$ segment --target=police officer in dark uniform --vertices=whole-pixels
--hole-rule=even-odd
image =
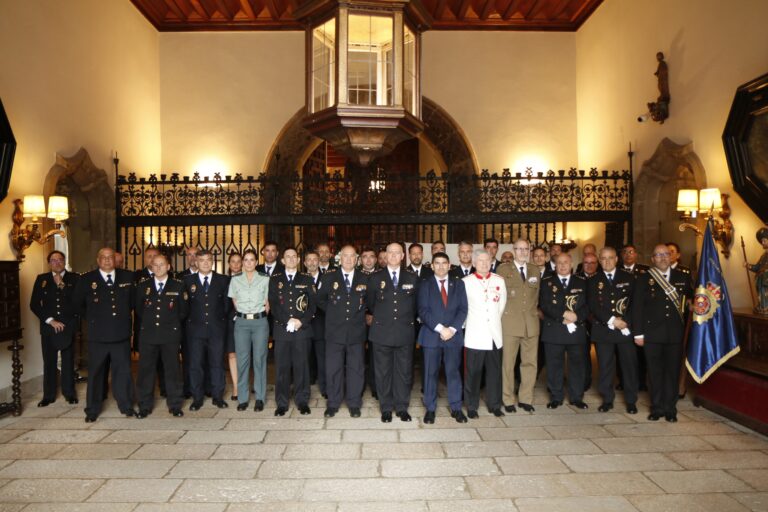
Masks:
[[[39,318],[43,360],[43,399],[36,405],[43,408],[56,401],[57,391],[57,365],[58,353],[61,352],[61,386],[63,395],[69,404],[78,404],[74,381],[74,338],[79,326],[79,319],[73,306],[72,297],[79,275],[75,273],[65,271],[66,256],[60,251],[55,250],[49,253],[47,260],[51,271],[37,276],[33,288],[30,304],[31,311]]]
[[[387,246],[387,266],[370,276],[367,289],[368,306],[373,316],[368,338],[373,342],[376,385],[380,403],[381,421],[387,423],[392,421],[392,413],[393,407],[401,421],[411,421],[411,417],[407,410],[409,404],[412,384],[412,366],[415,330],[416,304],[419,279],[414,273],[402,270],[401,264],[404,257],[403,247],[398,243],[392,243]]]
[[[312,335],[311,342],[309,349],[309,359],[310,385],[316,381],[322,397],[327,399],[327,374],[326,367],[325,314],[324,310],[316,308],[315,313],[311,321]],[[319,257],[316,251],[308,251],[304,256],[304,261],[306,273],[311,277],[317,291],[320,286],[320,282],[322,275],[319,270]]]
[[[585,409],[589,406],[583,402],[584,366],[584,345],[587,341],[585,323],[588,314],[586,280],[579,276],[572,274],[572,262],[570,254],[562,253],[557,256],[555,274],[543,278],[541,284],[539,306],[544,316],[541,336],[541,340],[544,344],[547,364],[547,382],[551,395],[547,408],[554,409],[563,404],[564,396],[563,382],[565,374],[565,358],[567,352],[568,362],[568,391],[570,404],[580,409]]]
[[[649,270],[648,266],[637,262],[638,256],[637,249],[633,244],[628,244],[623,247],[621,254],[621,259],[622,269],[637,277]],[[638,390],[643,391],[647,390],[646,379],[647,379],[646,360],[645,353],[642,347],[636,346],[638,366],[637,372]],[[623,371],[620,358],[618,361],[617,370],[619,377],[619,384],[616,389],[622,390],[625,386]]]
[[[598,390],[604,400],[598,409],[601,413],[612,410],[615,396],[614,385],[614,378],[616,371],[616,357],[617,353],[627,380],[624,389],[626,409],[629,414],[637,414],[636,404],[638,391],[636,372],[638,367],[634,340],[631,334],[631,304],[635,281],[633,275],[617,267],[618,258],[615,249],[607,247],[600,250],[599,257],[602,269],[588,280],[588,304],[592,319],[592,339],[595,343],[599,371]]]
[[[408,252],[409,256],[409,264],[406,268],[414,273],[422,280],[426,280],[434,276],[434,273],[429,264],[423,261],[423,246],[418,243],[414,243],[409,246]]]
[[[671,268],[669,261],[669,248],[664,244],[659,244],[654,249],[652,257],[653,266],[646,272],[638,276],[632,302],[632,321],[635,343],[644,348],[647,362],[650,385],[651,409],[648,419],[655,422],[663,416],[670,422],[677,422],[678,379],[682,361],[682,344],[686,318],[687,304],[692,295],[690,275]]]
[[[315,313],[316,303],[315,285],[311,276],[298,272],[299,257],[295,248],[290,247],[284,250],[282,260],[285,270],[271,276],[269,286],[269,305],[274,319],[273,334],[275,345],[276,378],[275,391],[277,406],[274,416],[283,416],[288,411],[291,383],[291,372],[293,372],[294,401],[302,415],[311,413],[308,403],[310,395],[308,353],[312,334],[311,320]]]
[[[144,250],[143,259],[144,267],[134,272],[134,283],[137,285],[147,279],[153,278],[154,274],[153,267],[154,258],[161,252],[156,248],[151,246]],[[141,347],[140,341],[141,331],[139,323],[138,315],[134,315],[133,348],[134,352],[140,353]],[[157,358],[157,375],[159,382],[161,396],[166,397],[166,392],[163,365],[163,359]],[[136,304],[139,305],[138,301]]]
[[[324,417],[333,417],[340,407],[346,388],[346,401],[351,417],[361,416],[362,395],[365,375],[364,352],[367,330],[365,317],[367,309],[366,301],[368,276],[355,268],[357,257],[356,249],[349,244],[341,248],[341,267],[330,270],[323,275],[318,293],[318,307],[325,312],[326,331],[328,335],[326,341],[326,363],[328,399]]]
[[[375,381],[375,371],[373,353],[373,345],[369,340],[368,333],[370,324],[372,317],[368,311],[366,314],[366,332],[365,355],[366,366],[365,373],[365,383],[369,388],[374,399],[378,398]],[[357,269],[364,275],[369,276],[378,271],[377,264],[377,252],[371,247],[363,247],[360,254],[360,264]]]
[[[105,367],[108,361],[111,367],[112,383],[112,391],[121,413],[129,417],[136,415],[133,405],[133,383],[131,375],[130,347],[134,301],[133,273],[115,267],[114,251],[109,248],[103,248],[98,251],[97,259],[98,269],[83,274],[76,285],[73,300],[74,307],[81,311],[87,325],[88,349],[88,380],[85,421],[90,423],[96,420],[102,409],[102,400],[104,395]]]
[[[476,268],[472,265],[473,251],[473,244],[467,241],[461,241],[458,246],[459,264],[451,267],[449,274],[449,278],[454,279],[462,279],[465,277],[474,273]]]
[[[157,376],[156,371],[158,361],[162,359],[164,370],[164,380],[169,411],[175,417],[183,416],[181,409],[183,402],[183,387],[178,358],[178,354],[183,333],[182,324],[188,313],[187,293],[183,283],[168,276],[170,265],[167,256],[157,253],[152,262],[152,278],[145,279],[136,286],[136,315],[142,341],[142,348],[139,360],[137,382],[137,391],[139,407],[138,418],[145,418],[151,413],[154,406],[154,387]]]
[[[227,408],[227,404],[223,399],[225,384],[223,362],[228,323],[231,319],[231,302],[228,297],[229,277],[212,271],[213,265],[213,254],[209,251],[203,250],[198,252],[196,257],[198,272],[184,277],[184,282],[189,298],[189,314],[185,325],[187,349],[189,356],[189,367],[190,389],[193,400],[189,410],[195,411],[201,409],[204,399],[205,369],[206,355],[210,378],[212,403],[219,408]]]

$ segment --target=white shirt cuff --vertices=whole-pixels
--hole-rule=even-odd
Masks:
[[[613,316],[608,320],[607,325],[609,328],[609,329],[614,330],[615,328],[614,324],[615,316]]]
[[[444,327],[442,324],[438,324],[435,328],[434,331],[440,333]]]
[[[54,318],[52,317],[50,317],[45,320],[45,323],[50,325],[53,320],[54,322]]]
[[[577,330],[577,326],[576,323],[567,323],[566,326],[568,330],[569,333],[573,333]]]

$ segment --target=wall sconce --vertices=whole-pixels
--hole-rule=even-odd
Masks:
[[[567,237],[567,222],[563,222],[563,234],[561,240],[558,242],[553,242],[560,245],[563,252],[568,252],[577,247],[577,245],[575,241]]]
[[[679,226],[680,232],[690,229],[703,236],[703,230],[691,222],[700,214],[706,222],[716,211],[721,220],[712,218],[713,234],[714,239],[721,247],[723,255],[728,258],[730,254],[730,246],[732,242],[733,226],[730,220],[731,211],[727,200],[729,194],[722,194],[718,188],[711,188],[698,191],[694,189],[682,189],[678,191],[677,211],[681,212],[680,218],[683,222]]]
[[[13,227],[11,234],[11,243],[17,254],[17,260],[24,261],[24,252],[34,241],[44,245],[56,235],[66,237],[65,232],[61,229],[61,222],[69,217],[68,202],[67,198],[62,196],[50,196],[46,215],[45,198],[41,195],[29,195],[24,197],[23,201],[19,199],[14,200]],[[55,220],[55,228],[43,234],[41,230],[41,225],[45,216]],[[25,219],[29,219],[28,224],[22,228]]]
[[[658,63],[657,71],[654,73],[658,81],[658,88],[660,93],[656,102],[651,102],[647,103],[648,110],[645,114],[638,116],[637,121],[642,123],[650,119],[661,124],[669,117],[669,105],[671,98],[669,88],[668,71],[668,67],[664,59],[664,54],[659,51],[656,55]]]

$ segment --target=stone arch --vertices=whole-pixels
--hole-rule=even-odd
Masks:
[[[687,232],[681,235],[678,228],[680,221],[676,206],[678,190],[686,188],[706,189],[706,172],[699,158],[693,150],[693,143],[678,145],[668,138],[664,138],[659,144],[651,158],[644,162],[634,186],[633,209],[633,240],[640,254],[648,261],[654,245],[668,241],[677,241],[681,248],[685,265],[691,266],[696,253],[696,238]]]
[[[441,107],[427,97],[422,98],[422,120],[425,125],[425,131],[418,137],[431,148],[449,174],[456,175],[480,174],[475,153],[466,135],[458,123]],[[269,175],[289,176],[300,171],[301,167],[311,153],[322,141],[312,135],[302,126],[307,111],[303,106],[284,126],[276,138],[267,155],[263,167]]]
[[[69,198],[70,217],[66,222],[68,236],[69,264],[73,270],[80,272],[92,269],[95,264],[95,256],[99,248],[107,246],[116,247],[116,231],[115,192],[108,179],[106,172],[94,165],[86,149],[80,148],[75,154],[69,157],[57,154],[55,163],[48,172],[44,184],[44,192],[45,196],[62,195]]]

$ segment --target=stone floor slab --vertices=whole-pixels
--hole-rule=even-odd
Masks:
[[[691,470],[687,471],[659,471],[647,472],[646,476],[652,480],[668,493],[695,493],[718,492],[745,492],[753,490],[742,481],[722,470]]]
[[[616,454],[594,455],[564,455],[559,458],[572,470],[576,472],[594,473],[603,472],[649,471],[656,470],[678,470],[683,468],[662,454],[649,453],[641,454]]]
[[[307,460],[314,459],[327,460],[342,459],[351,460],[360,458],[361,449],[361,445],[356,443],[346,443],[342,444],[334,444],[288,445],[283,455],[283,460]]]
[[[531,475],[561,473],[569,473],[568,467],[556,456],[517,456],[515,457],[496,457],[495,460],[505,475]]]
[[[228,504],[220,503],[144,503],[139,505],[131,512],[223,512],[226,508]]]
[[[728,495],[720,493],[713,493],[685,494],[670,494],[651,496],[647,495],[627,496],[631,503],[642,512],[667,512],[671,511],[680,512],[745,512],[749,510]]]
[[[431,477],[464,476],[488,476],[500,474],[499,468],[491,458],[467,458],[463,459],[444,459],[440,460],[430,459],[402,460],[381,460],[381,474],[385,477],[414,477],[418,478]]]
[[[368,431],[375,430],[392,430],[390,429],[404,430],[417,429],[421,427],[420,421],[414,416],[414,421],[408,422],[403,422],[395,417],[392,423],[383,423],[379,417],[373,418],[353,418],[335,417],[326,420],[327,429],[339,429],[343,430],[352,429],[360,429]]]
[[[90,479],[101,478],[162,478],[176,461],[99,460],[89,460],[76,463],[66,460],[20,460],[0,470],[0,478],[49,478],[53,479],[60,478]]]
[[[593,443],[589,440],[585,439],[566,439],[562,440],[522,440],[517,442],[520,447],[527,455],[554,455],[577,454],[599,454],[603,452]]]
[[[467,487],[463,479],[456,477],[447,477],[443,478],[429,478],[419,479],[405,478],[363,479],[329,479],[307,480],[301,494],[302,500],[312,502],[316,501],[325,502],[331,501],[344,502],[412,501],[417,500],[466,499],[470,497]],[[349,492],[352,488],[356,492]]]
[[[359,478],[371,478],[379,476],[378,461],[370,460],[346,460],[342,461],[334,460],[292,460],[290,461],[265,461],[258,472],[258,478],[264,479],[344,478],[348,479]]]
[[[277,444],[269,444],[265,445],[220,445],[210,459],[245,460],[274,460],[281,459],[287,445]]]
[[[602,450],[607,453],[640,453],[682,451],[693,451],[714,450],[714,447],[697,436],[655,436],[651,437],[628,437],[591,439]]]
[[[407,501],[401,502],[396,501],[392,502],[353,503],[338,503],[337,512],[429,512],[428,504],[424,501]]]
[[[317,503],[295,502],[280,502],[278,503],[233,503],[228,506],[227,512],[337,512],[337,503]],[[178,512],[187,512],[181,510]]]
[[[717,450],[719,451],[687,452],[670,453],[666,455],[686,469],[743,469],[768,468],[768,454],[760,451],[729,451]]]
[[[88,500],[90,502],[126,502],[135,500],[139,491],[141,493],[141,502],[167,502],[181,483],[181,480],[165,479],[110,479],[91,496]]]
[[[176,430],[171,430],[165,431],[159,430],[146,430],[142,431],[128,430],[118,430],[110,434],[100,441],[103,443],[146,444],[170,444],[175,443],[184,435],[184,431]]]
[[[362,448],[361,459],[435,459],[444,458],[445,456],[441,443],[363,443]]]
[[[400,441],[408,443],[411,442],[419,443],[430,442],[451,442],[474,441],[480,441],[480,438],[476,430],[472,428],[454,429],[431,429],[427,429],[400,431]]]
[[[430,512],[455,512],[460,509],[463,512],[516,512],[517,510],[512,500],[508,499],[473,499],[471,500],[439,500],[427,502]]]
[[[143,446],[133,454],[131,455],[130,459],[159,460],[172,460],[189,459],[193,460],[208,459],[214,452],[218,446],[214,444],[169,444],[165,445],[161,444],[149,444]]]
[[[473,499],[538,497],[570,496],[568,488],[559,481],[556,475],[515,475],[511,476],[467,477],[466,481]]]
[[[41,444],[54,443],[61,444],[84,443],[96,443],[105,437],[110,433],[103,431],[81,430],[33,430],[19,436],[12,440],[11,443],[37,443]]]
[[[552,437],[544,428],[538,427],[510,427],[508,428],[479,428],[478,432],[481,438],[485,441],[506,441],[533,440],[552,439]]]
[[[16,444],[8,444],[0,445],[0,459],[45,459],[53,457],[57,453],[69,445],[62,444],[33,444],[20,443]]]
[[[100,479],[56,479],[35,478],[15,480],[0,488],[0,503],[42,503],[46,504],[60,502],[80,502],[86,499],[105,482]]]
[[[141,446],[138,444],[112,444],[96,443],[94,444],[82,444],[68,445],[50,458],[57,459],[68,459],[72,460],[83,459],[124,459],[128,457]]]
[[[178,444],[254,444],[263,442],[267,432],[262,430],[242,431],[235,432],[227,430],[220,431],[193,431],[187,432],[178,440]]]
[[[737,433],[734,429],[722,422],[695,422],[689,421],[671,424],[667,422],[650,422],[638,423],[630,425],[606,425],[604,428],[617,437],[648,436],[691,435],[731,435]]]
[[[25,507],[24,512],[105,512],[105,506],[100,503],[33,503]],[[137,503],[111,503],[108,508],[109,512],[131,512],[135,510]],[[1,507],[0,511],[4,511]]]
[[[585,511],[594,512],[636,512],[635,507],[625,498],[621,496],[580,496],[576,497],[542,498],[522,498],[515,500],[515,504],[520,512],[549,512],[553,511],[562,512],[581,512]]]
[[[45,418],[23,417],[13,424],[13,429],[36,430],[85,430],[90,428],[94,424],[84,423],[84,416],[77,418]]]
[[[28,430],[8,429],[0,429],[0,444],[8,443],[15,438],[25,433]]]
[[[570,412],[565,412],[562,414],[541,414],[537,413],[530,415],[512,415],[504,417],[504,422],[511,427],[535,427],[558,426],[597,425],[604,425],[625,423],[626,424],[633,424],[634,422],[623,414],[611,413],[578,414]]]
[[[748,484],[757,491],[768,491],[768,469],[733,469],[728,472],[735,476]]]
[[[553,439],[587,439],[612,437],[612,435],[607,429],[600,425],[577,425],[573,426],[553,426],[545,427],[544,429]]]
[[[756,492],[752,493],[733,493],[729,495],[738,501],[750,510],[755,511],[761,511],[763,512],[768,511],[768,492]]]
[[[705,441],[711,444],[720,450],[768,450],[768,442],[763,438],[756,435],[746,434],[733,434],[731,435],[702,435],[701,438]]]
[[[182,418],[147,418],[140,420],[133,418],[112,418],[100,419],[93,424],[92,430],[171,430],[175,431],[179,430],[196,431],[194,430],[210,431],[223,429],[227,424],[229,420],[225,419],[190,417],[186,416]]]
[[[298,443],[305,444],[328,443],[341,443],[341,430],[294,431],[288,430],[268,431],[263,443],[270,443],[289,444]]]
[[[318,430],[324,428],[326,421],[322,418],[313,419],[307,418],[273,418],[262,419],[231,419],[224,430],[267,431],[273,431],[288,430],[292,431],[303,430]],[[328,428],[337,428],[328,426]]]
[[[168,478],[191,479],[197,478],[216,479],[249,479],[254,478],[259,467],[263,463],[260,461],[238,460],[181,460],[171,470],[167,476]]]
[[[298,500],[304,483],[300,480],[285,480],[276,485],[274,481],[262,480],[200,479],[185,480],[170,501],[177,502],[222,502],[226,503],[247,502],[256,503],[271,502],[294,501]]]
[[[372,431],[366,430],[344,430],[342,433],[342,443],[393,443],[399,441],[399,434],[397,430],[376,430]]]
[[[587,495],[594,496],[598,495],[607,496],[614,496],[632,494],[659,494],[663,491],[640,472],[612,472],[610,473],[575,473],[556,475],[560,482],[569,490],[569,494],[576,496]]]

